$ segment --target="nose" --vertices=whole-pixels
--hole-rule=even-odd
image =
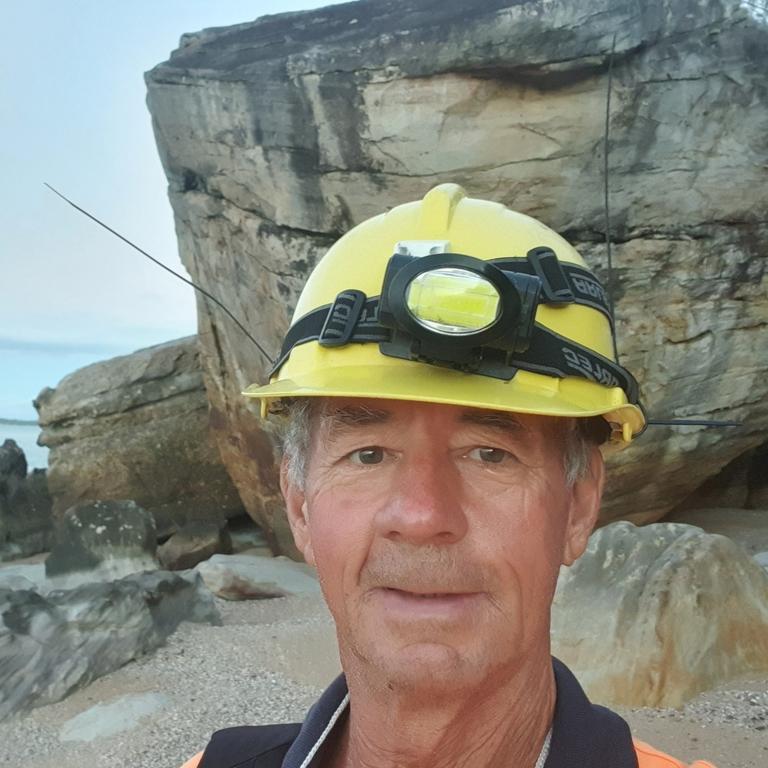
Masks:
[[[379,509],[376,519],[377,533],[391,540],[419,545],[428,544],[450,544],[461,540],[467,533],[468,523],[461,501],[461,494],[457,475],[446,458],[436,454],[403,459],[396,479],[397,487],[393,488],[389,503]]]

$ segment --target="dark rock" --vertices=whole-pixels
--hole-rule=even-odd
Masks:
[[[25,557],[45,551],[50,547],[53,529],[52,504],[47,487],[46,471],[36,469],[27,476],[27,464],[23,451],[13,440],[5,440],[0,449],[0,561],[20,557]]]
[[[748,493],[746,504],[747,508],[768,510],[768,441],[756,449],[753,454],[747,479]]]
[[[6,439],[0,447],[0,494],[6,490],[6,485],[13,477],[17,480],[23,480],[27,474],[27,464],[25,456],[22,450],[14,440],[10,439]]]
[[[717,508],[732,509],[742,509],[746,507],[749,496],[749,490],[748,481],[754,450],[750,450],[737,458],[700,486],[692,495],[687,498],[669,515],[668,520],[674,518],[678,510],[682,511],[697,509],[713,509]]]
[[[109,580],[145,570],[154,570],[159,566],[155,557],[156,545],[156,531],[152,515],[132,501],[103,501],[76,505],[66,512],[56,526],[54,543],[51,553],[45,563],[47,578],[72,577],[76,580]]]
[[[72,590],[51,592],[46,598],[35,592],[0,589],[0,720],[38,706],[58,701],[97,678],[158,647],[181,621],[220,623],[212,596],[196,573],[176,574],[156,572],[148,574],[139,574],[114,582],[83,585]]]
[[[131,575],[121,580],[136,584],[140,587],[156,629],[163,638],[173,632],[183,620],[198,623],[220,623],[219,617],[212,594],[198,574],[193,571],[176,574],[165,571],[153,571]]]
[[[42,431],[40,443],[49,447],[49,484],[56,518],[77,503],[104,500],[131,499],[155,516],[159,536],[165,538],[187,522],[195,520],[221,521],[243,512],[241,501],[225,470],[209,428],[208,405],[200,364],[196,337],[189,337],[90,365],[65,377],[56,388],[42,391],[36,401]]]
[[[231,552],[232,546],[230,536],[226,529],[214,523],[199,522],[188,524],[174,534],[163,544],[157,549],[157,556],[163,568],[167,570],[184,570],[190,568],[218,553],[227,554]]]

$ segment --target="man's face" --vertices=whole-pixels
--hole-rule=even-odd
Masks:
[[[580,556],[597,514],[602,482],[602,461],[594,450],[588,477],[570,488],[565,481],[562,420],[442,405],[369,399],[333,399],[326,400],[313,419],[312,443],[303,491],[283,479],[289,517],[299,549],[318,572],[324,595],[335,620],[344,670],[363,665],[390,685],[440,688],[476,684],[514,669],[534,654],[549,653],[549,612],[560,565]]]

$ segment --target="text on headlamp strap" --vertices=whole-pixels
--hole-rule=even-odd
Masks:
[[[628,371],[608,358],[556,333],[537,323],[534,327],[530,346],[526,352],[512,354],[506,361],[511,374],[499,378],[512,378],[516,369],[563,378],[569,376],[579,377],[609,387],[620,387],[626,394],[630,403],[637,403],[639,398],[638,383]],[[379,325],[377,317],[379,297],[368,298],[361,292],[354,289],[340,292],[333,304],[318,308],[296,321],[287,332],[279,359],[270,375],[275,375],[286,361],[295,346],[314,341],[325,347],[336,347],[351,343],[387,343],[391,338],[391,331]],[[441,360],[434,364],[447,365],[450,361]],[[462,369],[479,373],[463,366],[456,366]],[[488,349],[488,353],[497,354],[496,350]]]
[[[575,264],[559,261],[550,249],[536,248],[530,251],[526,257],[513,257],[493,259],[488,262],[503,270],[538,276],[541,280],[546,304],[562,304],[575,303],[599,310],[607,317],[613,327],[613,318],[605,289],[597,278],[587,269]]]

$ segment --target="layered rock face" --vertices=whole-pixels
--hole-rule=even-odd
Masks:
[[[42,428],[41,443],[50,447],[48,483],[56,516],[61,517],[67,509],[82,501],[131,500],[153,514],[159,535],[168,534],[190,520],[222,520],[242,512],[242,504],[224,468],[208,426],[208,408],[195,337],[143,349],[135,353],[85,367],[65,377],[55,390],[43,390],[36,402]]]
[[[340,234],[367,217],[422,196],[436,182],[458,181],[474,196],[492,199],[538,218],[570,239],[607,282],[603,193],[603,139],[609,67],[612,71],[609,155],[615,297],[621,361],[638,376],[648,410],[655,417],[725,417],[744,421],[743,429],[652,428],[629,449],[613,457],[603,519],[658,520],[733,459],[763,442],[768,419],[768,299],[766,290],[768,97],[764,74],[768,56],[768,23],[751,2],[672,0],[643,4],[602,0],[458,3],[421,0],[365,0],[310,12],[267,17],[251,23],[184,36],[179,49],[147,75],[149,105],[166,174],[184,263],[198,283],[223,300],[275,356],[298,294],[314,264]],[[248,510],[282,551],[289,551],[270,445],[253,410],[239,394],[244,385],[264,380],[270,364],[216,307],[200,299],[200,333],[206,382],[222,456]]]

